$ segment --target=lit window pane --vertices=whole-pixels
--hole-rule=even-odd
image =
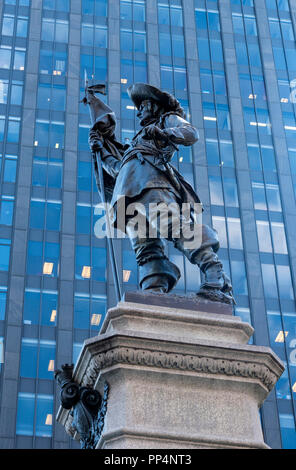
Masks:
[[[14,56],[14,62],[13,66],[14,70],[19,70],[23,71],[25,66],[25,55],[26,55],[25,51],[17,51],[16,49]]]
[[[130,252],[131,251],[124,250],[123,253],[123,280],[124,284],[137,284],[137,266],[136,259],[134,253]]]
[[[55,342],[51,341],[40,340],[39,350],[38,367],[38,377],[42,379],[53,379],[54,368],[55,354]]]
[[[37,395],[36,408],[36,415],[35,432],[36,436],[45,437],[52,437],[52,426],[54,417],[53,416],[53,397],[49,395],[43,395],[39,394],[41,395]]]

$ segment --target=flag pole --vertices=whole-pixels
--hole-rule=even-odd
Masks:
[[[105,189],[103,171],[101,158],[101,152],[103,145],[101,141],[99,141],[98,146],[101,149],[98,151],[93,151],[92,155],[96,163],[99,180],[99,185],[96,179],[98,192],[99,192],[102,202],[106,211],[106,218],[107,240],[108,248],[112,271],[114,282],[116,296],[118,303],[122,297],[121,288],[119,280],[119,276],[118,269],[115,259],[115,254],[113,242],[111,235],[111,227],[107,205],[106,206]],[[86,70],[85,72],[85,92],[87,97],[88,89],[88,80]]]

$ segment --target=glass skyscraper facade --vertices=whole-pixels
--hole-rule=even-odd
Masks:
[[[88,145],[89,111],[81,102],[84,91],[84,70],[94,82],[107,83],[107,101],[118,117],[117,137],[124,142],[132,138],[138,128],[135,110],[127,94],[127,87],[134,82],[147,82],[173,93],[180,100],[189,120],[199,129],[200,141],[191,148],[181,148],[172,162],[196,190],[205,206],[204,221],[218,229],[221,242],[220,256],[233,283],[237,302],[236,313],[255,327],[252,343],[271,347],[285,363],[286,370],[260,411],[265,440],[271,448],[296,449],[295,419],[296,415],[296,246],[295,241],[296,207],[296,0],[0,0],[0,381],[1,397],[0,420],[0,448],[77,448],[54,419],[59,405],[53,374],[56,367],[76,361],[84,340],[98,334],[107,309],[117,304],[106,241],[95,236],[94,227],[102,214],[96,207],[99,202]],[[137,265],[128,239],[114,241],[123,291],[137,289]],[[197,269],[170,245],[168,254],[183,274],[174,292],[181,294],[196,292],[201,278]]]

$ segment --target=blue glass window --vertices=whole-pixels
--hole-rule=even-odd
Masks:
[[[202,61],[210,61],[210,57],[209,42],[207,38],[197,38],[198,47],[199,59]]]
[[[17,20],[16,36],[25,38],[27,37],[28,29],[28,19],[23,17],[18,17]]]
[[[139,52],[146,53],[146,33],[142,31],[137,31],[125,30],[121,30],[120,34],[121,42],[121,49],[123,50]]]
[[[195,10],[196,25],[198,29],[203,29],[207,30],[208,26],[207,25],[207,18],[206,11],[204,10]]]
[[[259,249],[261,252],[272,253],[273,249],[272,246],[270,230],[269,221],[264,221],[258,220],[256,221],[258,238]]]
[[[12,15],[5,15],[3,16],[2,29],[2,35],[5,36],[13,36],[14,28],[14,16]]]
[[[185,56],[185,52],[184,37],[183,35],[179,35],[175,34],[173,35],[172,36],[172,46],[173,56],[175,57],[184,58]]]
[[[20,105],[22,104],[23,90],[23,83],[18,81],[13,81],[11,87],[11,93],[10,100],[11,104],[16,105]]]
[[[98,247],[92,247],[92,251],[89,246],[81,246],[77,245],[76,248],[76,276],[75,274],[76,279],[86,279],[86,280],[91,278],[96,281],[106,281],[106,249]]]
[[[24,301],[24,305],[23,320],[24,324],[39,324],[47,326],[56,326],[57,322],[57,308],[58,300],[56,292],[48,291],[42,291],[26,289],[25,294]]]
[[[5,225],[10,226],[12,225],[14,206],[14,202],[13,197],[3,196],[2,196],[0,203],[1,204],[0,209],[0,225]]]
[[[43,9],[48,10],[55,10],[65,12],[69,12],[69,5],[70,0],[63,0],[62,2],[58,0],[43,0]]]
[[[92,189],[92,180],[93,176],[92,171],[92,166],[91,162],[78,161],[78,190],[83,191],[91,191]]]
[[[76,213],[76,227],[77,233],[89,234],[91,229],[91,215],[92,211],[91,206],[87,205],[78,204],[77,206]]]
[[[62,20],[57,20],[46,18],[42,18],[42,28],[41,39],[45,41],[53,41],[58,42],[67,43],[68,41],[69,26],[68,21]]]
[[[35,399],[35,395],[26,393],[19,393],[18,398],[17,422],[16,427],[16,435],[25,435],[32,436],[34,429],[34,421]]]
[[[10,247],[11,241],[7,239],[0,239],[0,271],[8,271],[9,266],[10,252]]]
[[[295,449],[296,435],[294,416],[291,414],[281,414],[280,412],[279,416],[280,422],[281,432],[283,447],[285,449]]]
[[[86,295],[80,294],[75,294],[74,305],[74,328],[85,329],[100,329],[105,316],[106,310],[106,298],[94,296],[90,297]]]
[[[265,296],[267,298],[278,298],[278,293],[276,279],[275,270],[274,265],[270,264],[263,264],[261,265],[262,269],[262,276],[264,288]]]
[[[19,142],[20,124],[20,118],[9,118],[8,123],[7,138],[7,142],[13,143],[17,143]]]
[[[210,175],[209,178],[210,192],[211,204],[213,205],[217,205],[219,206],[224,205],[224,201],[223,194],[221,178],[217,176],[214,176]]]
[[[8,80],[0,79],[0,104],[7,104],[8,96]]]
[[[160,32],[159,35],[159,39],[160,53],[161,55],[170,56],[172,55],[171,38],[170,34],[168,33]]]
[[[103,16],[103,17],[107,16],[107,0],[82,0],[82,13],[90,15]]]
[[[1,286],[0,286],[0,320],[4,320],[5,319],[6,303],[7,291],[7,287]]]
[[[5,116],[0,116],[0,141],[3,141],[4,139],[5,123]]]
[[[39,65],[40,73],[47,75],[47,74],[52,75],[64,76],[66,72],[67,64],[67,52],[58,51],[54,50],[54,51],[41,48],[40,53],[40,60]]]
[[[224,177],[223,180],[224,191],[225,205],[231,207],[239,207],[238,194],[236,180],[235,178],[230,178]]]
[[[131,252],[126,250],[123,250],[123,281],[124,283],[137,284],[137,264],[136,259],[134,253]]]
[[[11,48],[8,46],[0,46],[0,68],[7,69],[11,68],[10,67],[11,59]]]
[[[225,217],[213,216],[212,219],[213,224],[213,228],[216,229],[219,235],[219,240],[221,249],[222,248],[227,248],[228,246],[227,235],[226,226]]]
[[[28,274],[33,275],[45,275],[53,277],[57,276],[59,266],[58,262],[59,258],[59,244],[46,242],[44,248],[44,263],[43,260],[43,243],[29,240],[28,245],[27,268]]]
[[[127,0],[124,0],[120,2],[120,17],[122,20],[126,20],[144,22],[145,20],[145,4],[143,0],[135,0],[131,1]]]
[[[240,219],[227,217],[228,238],[229,242],[229,247],[235,249],[243,249],[242,235],[241,228],[241,224]]]
[[[42,437],[52,437],[53,409],[53,396],[40,394],[37,395],[29,393],[19,393],[18,398],[18,405],[16,429],[16,435],[25,435],[30,436],[34,435]],[[36,409],[36,417],[35,414],[35,407]],[[33,428],[35,423],[35,429]]]
[[[246,275],[245,264],[243,261],[235,261],[231,260],[231,275],[232,281],[234,288],[234,294],[237,295],[248,295],[247,279]]]
[[[61,202],[54,202],[38,200],[31,200],[30,221],[30,227],[33,228],[40,229],[53,230],[57,231],[60,230],[61,212]]]
[[[216,140],[206,139],[206,150],[208,165],[213,166],[219,166],[220,162],[220,157],[219,152],[218,141]]]
[[[276,267],[278,282],[279,294],[280,298],[284,299],[293,300],[294,296],[292,282],[290,268],[289,266],[276,265]]]
[[[46,158],[40,157],[34,157],[33,165],[32,182],[34,186],[46,186],[56,188],[61,188],[62,184],[63,168],[62,163],[56,161],[50,162]]]

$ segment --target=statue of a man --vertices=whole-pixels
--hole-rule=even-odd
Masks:
[[[149,238],[149,233],[155,233],[155,227],[149,232],[151,221],[148,217],[144,220],[148,228],[145,237],[139,235],[129,223],[130,218],[126,215],[123,228],[119,223],[116,213],[121,199],[125,198],[125,207],[132,203],[140,203],[147,215],[152,204],[164,203],[182,208],[182,203],[198,204],[200,200],[191,186],[171,164],[170,162],[179,145],[190,146],[198,141],[198,132],[185,118],[184,112],[176,98],[166,92],[144,83],[137,83],[128,88],[128,93],[138,111],[137,115],[140,121],[141,128],[129,145],[122,146],[114,137],[115,117],[111,109],[91,94],[88,98],[88,103],[93,111],[93,125],[90,131],[89,142],[93,152],[100,150],[101,159],[115,217],[112,223],[129,236],[139,268],[139,283],[142,290],[161,293],[167,293],[173,289],[180,277],[179,269],[165,256],[165,242],[158,228],[155,236]],[[174,237],[171,218],[169,221],[169,229],[166,238],[194,264],[198,266],[203,274],[203,282],[196,294],[211,300],[229,303],[234,303],[230,279],[226,275],[217,254],[219,243],[217,232],[208,226],[200,225],[200,236],[196,245],[188,247],[181,230],[180,236]],[[192,224],[191,220],[187,223]]]

